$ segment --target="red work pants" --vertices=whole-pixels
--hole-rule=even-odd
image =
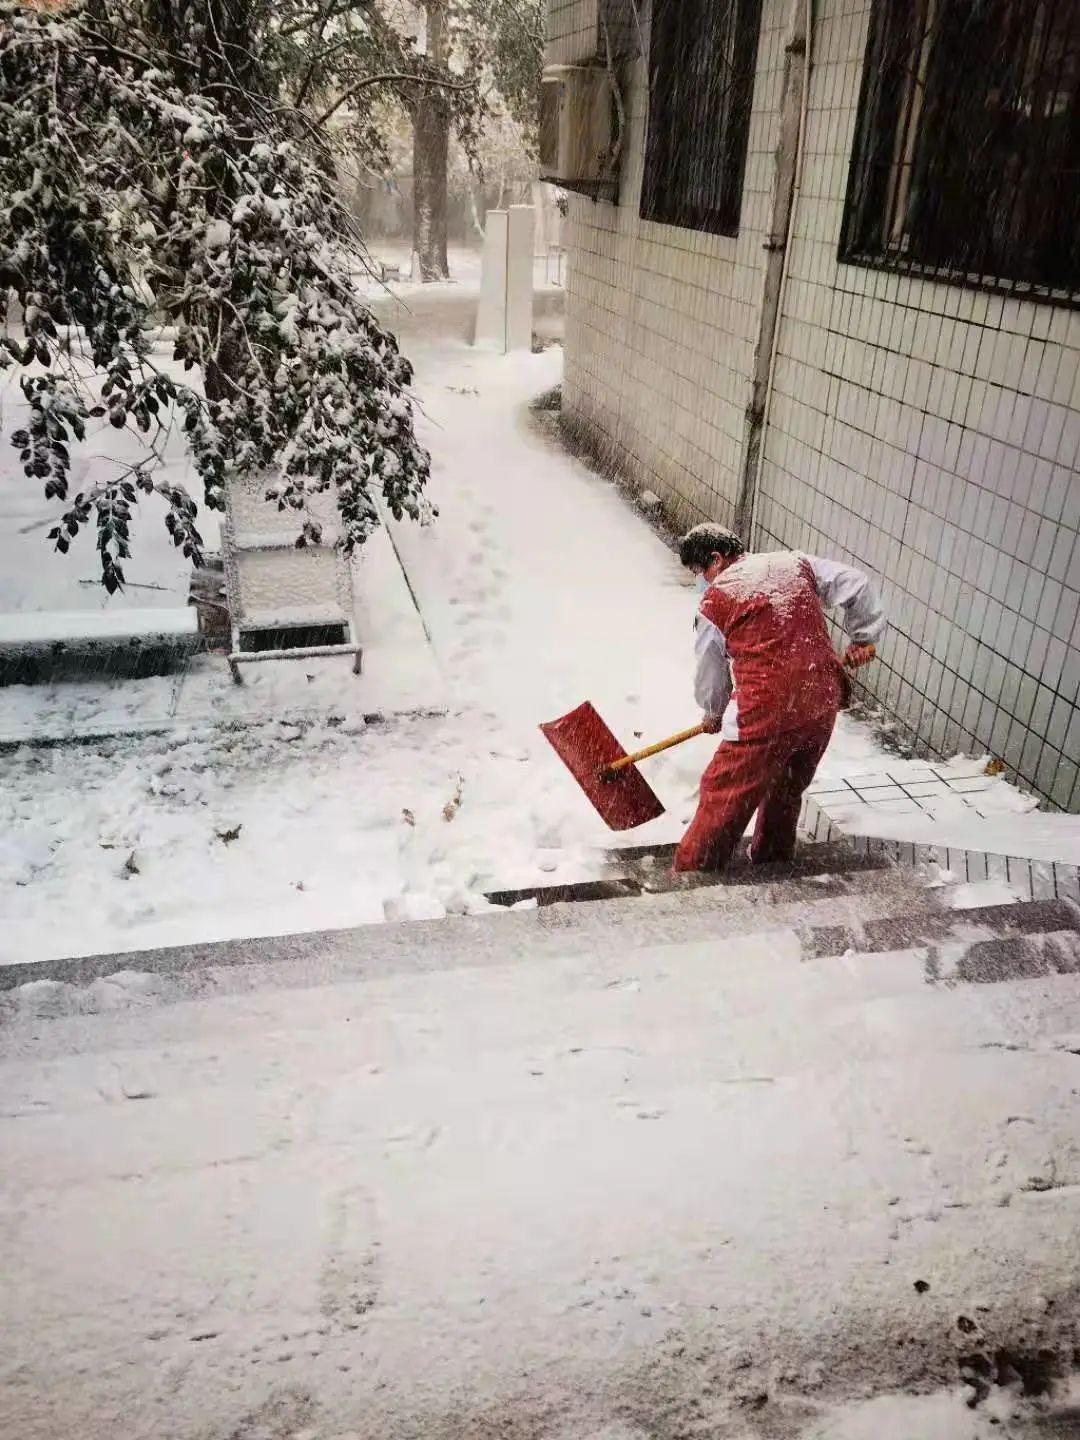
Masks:
[[[716,871],[727,865],[755,810],[758,816],[749,854],[755,863],[791,860],[795,854],[797,825],[803,796],[828,745],[835,722],[835,712],[813,723],[765,740],[722,742],[702,777],[697,811],[674,856],[675,871]]]

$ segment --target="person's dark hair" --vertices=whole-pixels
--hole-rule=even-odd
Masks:
[[[714,553],[729,559],[745,554],[745,547],[737,535],[723,526],[712,522],[705,522],[694,527],[683,536],[679,543],[679,556],[682,566],[691,569],[705,569]]]

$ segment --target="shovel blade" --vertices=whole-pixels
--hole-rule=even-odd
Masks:
[[[634,828],[664,813],[664,807],[636,768],[628,767],[609,780],[601,779],[601,771],[627,754],[590,702],[586,702],[555,721],[544,723],[539,727],[607,826],[616,831]]]

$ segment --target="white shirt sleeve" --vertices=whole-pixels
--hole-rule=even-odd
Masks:
[[[696,666],[694,691],[696,701],[706,716],[719,716],[723,714],[731,697],[732,683],[729,659],[723,635],[713,623],[699,614],[695,621],[694,643]]]
[[[819,599],[825,609],[841,608],[844,612],[844,628],[854,644],[868,644],[876,642],[885,631],[887,624],[879,594],[871,579],[862,571],[835,561],[807,556],[813,570]]]

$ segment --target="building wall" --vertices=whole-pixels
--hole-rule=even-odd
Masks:
[[[594,53],[598,22],[598,0],[548,0],[546,61],[550,64],[568,64]]]
[[[805,160],[780,329],[770,422],[764,441],[753,542],[758,547],[790,546],[850,559],[879,576],[893,624],[878,665],[868,672],[871,690],[917,741],[937,752],[989,749],[1053,804],[1080,811],[1080,312],[839,263],[837,257],[870,0],[817,0]],[[637,61],[627,97],[630,126],[619,207],[571,200],[564,410],[632,480],[659,493],[679,525],[707,516],[731,522],[739,483],[774,177],[786,25],[786,0],[765,0],[739,237],[712,237],[638,220],[647,94],[645,65]]]
[[[565,243],[569,253],[564,412],[586,425],[615,462],[636,481],[664,496],[680,524],[711,516],[731,521],[737,493],[765,259],[763,244],[770,218],[775,146],[778,138],[784,38],[782,4],[765,0],[747,158],[739,237],[711,236],[638,219],[647,111],[647,61],[635,61],[623,97],[628,119],[618,207],[572,196]],[[642,27],[648,43],[648,3],[642,7]]]

